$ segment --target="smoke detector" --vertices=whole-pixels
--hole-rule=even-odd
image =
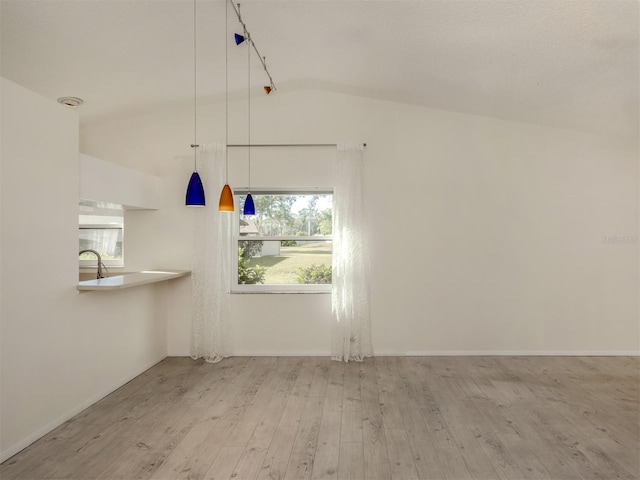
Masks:
[[[70,108],[75,108],[84,103],[82,99],[77,97],[61,97],[56,100],[61,104],[64,105]]]

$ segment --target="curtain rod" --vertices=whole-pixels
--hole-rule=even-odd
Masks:
[[[339,144],[331,143],[318,143],[314,144],[250,144],[252,145],[244,144],[229,144],[226,146],[230,148],[237,147],[297,147],[337,147]],[[365,147],[368,145],[364,142],[361,146]]]

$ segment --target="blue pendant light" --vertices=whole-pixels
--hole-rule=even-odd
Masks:
[[[245,37],[242,35],[235,33],[234,36],[234,38],[236,45],[239,45],[245,41]]]
[[[198,172],[194,171],[191,176],[188,185],[186,193],[186,205],[193,207],[205,207],[205,195],[203,185],[200,177]]]
[[[248,193],[245,200],[243,212],[244,215],[255,215],[255,207],[253,199],[251,193]]]
[[[197,207],[205,207],[205,195],[202,181],[197,171],[197,150],[194,151],[194,171],[191,176],[188,185],[186,193],[186,206]],[[191,145],[192,148],[197,149],[198,147],[196,139],[197,135],[197,91],[196,46],[196,41],[197,37],[196,32],[196,0],[194,0],[194,78],[194,144]]]

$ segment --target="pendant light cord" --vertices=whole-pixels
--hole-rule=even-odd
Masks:
[[[226,145],[228,145],[228,120],[229,116],[228,111],[228,91],[229,89],[228,84],[229,84],[228,75],[228,2],[225,2],[225,179],[225,184],[228,184],[228,149]]]

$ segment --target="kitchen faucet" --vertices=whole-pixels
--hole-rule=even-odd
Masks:
[[[91,249],[80,250],[79,255],[81,255],[84,253],[92,253],[96,255],[97,259],[97,279],[105,278],[104,277],[102,273],[102,262],[100,254],[96,251]]]

